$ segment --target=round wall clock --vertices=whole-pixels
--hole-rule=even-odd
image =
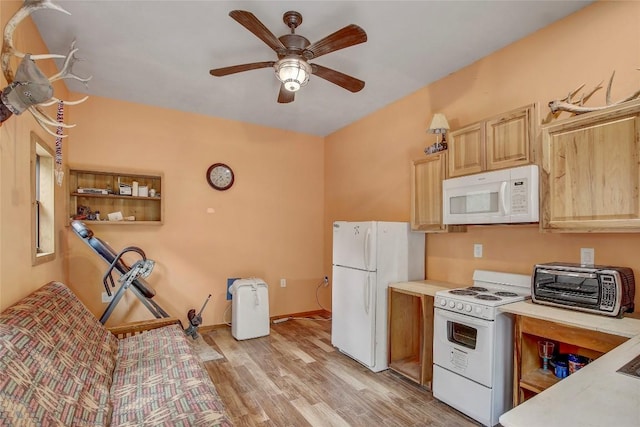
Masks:
[[[223,191],[229,189],[233,185],[234,181],[234,174],[232,169],[227,165],[223,163],[215,163],[208,168],[206,175],[206,179],[210,186],[217,190]]]

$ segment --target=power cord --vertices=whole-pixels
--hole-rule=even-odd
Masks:
[[[289,320],[305,320],[326,321],[331,321],[333,317],[325,318],[303,317],[285,317],[283,318],[277,319],[272,323],[280,323]],[[327,275],[323,279],[317,286],[316,291],[316,301],[319,307],[326,312],[328,311],[320,302],[318,294],[321,287],[327,287],[329,283]]]

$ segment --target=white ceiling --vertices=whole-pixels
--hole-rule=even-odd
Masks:
[[[67,82],[70,89],[82,93],[230,119],[322,136],[329,134],[591,3],[587,1],[232,1],[53,1],[70,12],[71,16],[52,10],[36,10],[33,17],[51,53],[66,53],[72,40],[76,38],[82,60],[74,68],[76,74],[93,76],[87,87],[72,81]],[[349,24],[357,24],[367,32],[368,42],[325,55],[312,61],[366,81],[365,89],[355,94],[314,76],[297,94],[293,104],[277,104],[279,84],[270,67],[222,77],[212,77],[209,69],[277,59],[276,53],[227,14],[234,9],[249,10],[278,37],[289,32],[282,20],[283,12],[294,9],[302,14],[303,22],[295,32],[314,42]]]

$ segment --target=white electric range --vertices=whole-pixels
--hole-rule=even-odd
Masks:
[[[487,426],[498,424],[498,417],[512,408],[513,348],[513,316],[498,310],[499,306],[530,298],[531,292],[530,276],[482,270],[475,270],[473,277],[473,286],[435,292],[433,360],[434,364],[433,381],[433,395],[437,398]]]

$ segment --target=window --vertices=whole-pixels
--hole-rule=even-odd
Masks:
[[[55,221],[54,196],[55,192],[54,169],[54,158],[53,151],[32,131],[31,136],[31,183],[32,205],[32,265],[36,265],[55,259]]]

